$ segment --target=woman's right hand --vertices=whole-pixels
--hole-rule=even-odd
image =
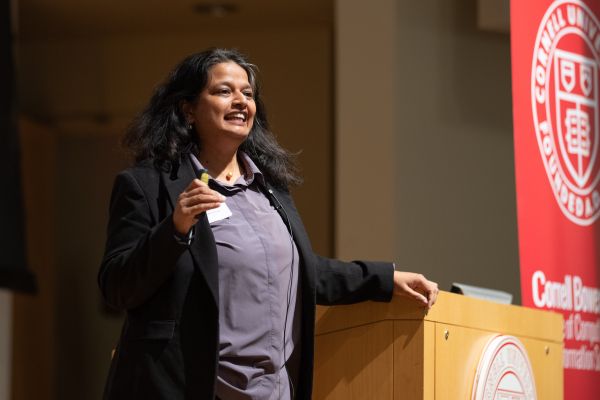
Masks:
[[[225,201],[226,198],[217,192],[209,188],[207,184],[198,179],[194,179],[183,192],[179,195],[173,215],[173,221],[176,231],[182,236],[187,235],[194,224],[198,221],[198,217],[202,212],[219,207],[221,203]]]

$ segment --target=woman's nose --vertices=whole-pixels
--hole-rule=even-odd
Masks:
[[[235,105],[241,106],[245,106],[247,103],[247,99],[244,93],[240,92],[236,92],[234,96],[233,103]]]

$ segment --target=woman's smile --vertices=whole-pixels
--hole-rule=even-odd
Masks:
[[[195,104],[189,106],[187,110],[188,118],[193,124],[203,147],[219,146],[226,141],[232,141],[238,144],[245,140],[252,128],[256,111],[256,107],[254,99],[254,90],[248,78],[247,72],[235,62],[225,62],[214,65],[209,71],[206,87],[201,91]]]

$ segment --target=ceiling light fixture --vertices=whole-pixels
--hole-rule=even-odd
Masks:
[[[230,3],[197,3],[193,8],[195,13],[202,15],[210,16],[217,18],[222,18],[234,14],[237,10],[237,5]]]

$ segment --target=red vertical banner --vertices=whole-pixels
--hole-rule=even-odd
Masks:
[[[598,249],[600,239],[600,0],[511,0],[511,35],[514,133],[521,282],[523,305],[561,312],[564,316],[564,355],[565,399],[600,399],[600,255]]]

